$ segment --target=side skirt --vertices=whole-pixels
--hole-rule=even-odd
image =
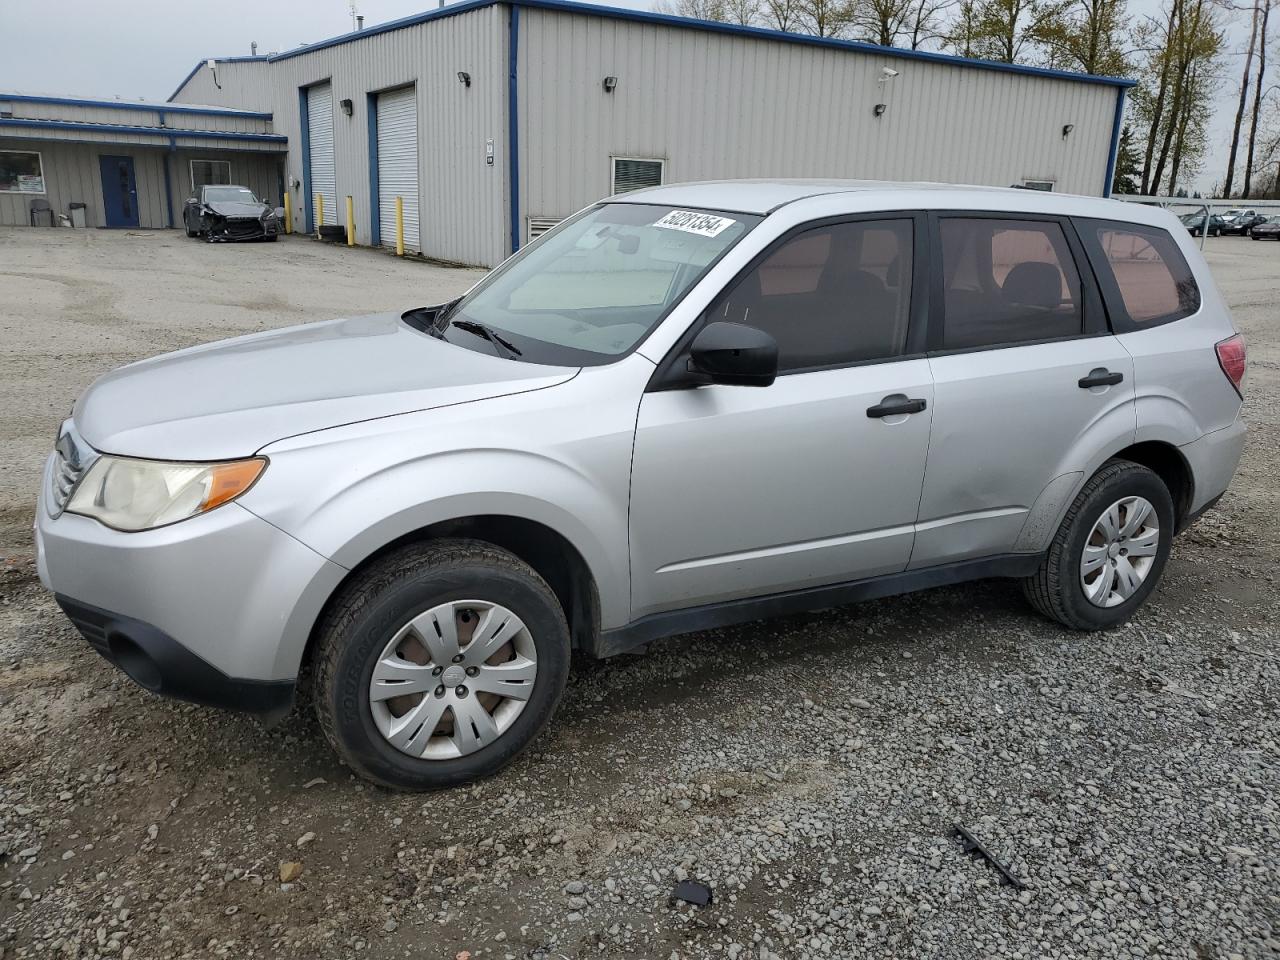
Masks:
[[[600,658],[613,656],[648,642],[665,637],[906,593],[979,579],[1029,576],[1035,572],[1045,557],[1044,553],[999,556],[966,561],[847,582],[656,613],[600,634],[594,652]]]

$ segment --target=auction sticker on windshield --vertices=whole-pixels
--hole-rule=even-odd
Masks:
[[[654,224],[654,226],[681,231],[707,237],[715,237],[737,222],[732,219],[691,211],[673,210]]]

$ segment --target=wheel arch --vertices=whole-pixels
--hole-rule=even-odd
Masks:
[[[326,598],[309,629],[298,672],[300,680],[309,676],[319,628],[327,612],[346,587],[385,555],[406,545],[445,539],[467,539],[478,540],[506,550],[527,564],[545,580],[559,601],[569,627],[573,649],[593,653],[601,630],[601,603],[596,577],[580,551],[566,536],[544,523],[524,517],[501,514],[476,514],[437,521],[402,534],[380,545],[351,567]]]
[[[1124,460],[1144,466],[1156,473],[1169,491],[1174,504],[1177,529],[1181,530],[1190,516],[1195,490],[1194,475],[1188,462],[1177,446],[1163,441],[1148,440],[1135,443],[1111,455],[1110,460]]]

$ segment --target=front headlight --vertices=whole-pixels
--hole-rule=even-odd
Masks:
[[[250,488],[265,468],[267,460],[258,458],[219,463],[185,463],[143,460],[104,455],[95,461],[72,495],[65,512],[91,517],[112,528],[130,532],[149,529],[177,522],[211,510],[238,497]]]

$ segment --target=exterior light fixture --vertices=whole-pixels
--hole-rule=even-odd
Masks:
[[[464,71],[458,71],[457,76],[460,83],[469,88],[471,84],[471,77],[469,73]]]
[[[887,110],[887,104],[883,103],[878,103],[874,105],[873,112],[874,116],[877,118],[881,117]]]
[[[1069,123],[1062,126],[1062,139],[1065,140],[1074,129],[1074,124]]]
[[[617,76],[606,76],[603,80],[603,88],[606,93],[611,93],[616,89],[617,83]]]
[[[881,74],[877,82],[878,84],[882,84],[899,76],[900,72],[889,67],[882,67]]]
[[[343,99],[339,101],[341,109],[345,116],[350,117],[353,115],[353,103],[351,99]]]

